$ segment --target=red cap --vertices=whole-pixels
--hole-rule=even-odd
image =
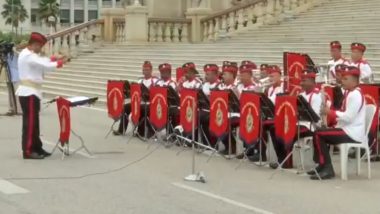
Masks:
[[[337,49],[341,50],[342,48],[342,46],[340,42],[338,41],[333,41],[331,42],[330,43],[330,49]]]
[[[267,72],[269,74],[273,73],[277,73],[281,74],[281,68],[280,70],[279,66],[275,65],[270,65],[269,67],[268,65]]]
[[[267,64],[261,64],[260,66],[260,70],[265,70],[263,71],[267,70],[267,69],[269,65]]]
[[[222,63],[223,66],[228,65],[232,64],[231,63],[230,61],[223,61],[223,65]]]
[[[30,36],[29,43],[34,43],[34,42],[38,43],[42,45],[45,45],[47,41],[47,38],[43,35],[37,32],[32,32]]]
[[[245,73],[250,73],[252,76],[253,72],[253,68],[251,66],[247,65],[241,65],[239,68],[240,74]]]
[[[162,64],[160,64],[159,67],[159,71],[162,72],[167,71],[171,72],[172,68],[170,64],[166,63]]]
[[[257,69],[257,65],[253,62],[248,60],[245,60],[241,62],[241,66],[249,66],[253,69]]]
[[[360,75],[360,69],[354,66],[348,66],[343,70],[342,75],[345,76],[350,75],[359,77]]]
[[[340,73],[344,71],[346,67],[349,67],[347,65],[343,64],[339,64],[335,66],[335,73]]]
[[[233,74],[235,76],[237,75],[238,69],[236,66],[230,65],[226,65],[222,67],[222,72],[227,72]]]
[[[204,72],[206,73],[211,72],[218,73],[219,69],[219,67],[215,64],[206,64],[204,67]]]
[[[306,70],[305,70],[301,76],[301,79],[305,79],[309,78],[314,79],[316,78],[316,73],[314,72],[310,72]]]
[[[150,61],[145,61],[143,65],[143,69],[152,69],[152,65]]]
[[[352,43],[351,46],[351,50],[358,50],[364,53],[366,50],[366,46],[364,44],[360,43]]]

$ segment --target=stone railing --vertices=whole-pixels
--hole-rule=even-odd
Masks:
[[[114,18],[113,21],[113,28],[114,32],[113,33],[114,37],[114,41],[118,43],[122,43],[125,42],[126,38],[125,33],[125,18]]]
[[[189,37],[189,29],[191,26],[191,19],[183,19],[161,18],[149,18],[148,21],[149,32],[148,33],[148,38],[149,42],[166,42],[171,43],[180,42],[185,43],[190,41]]]
[[[93,51],[93,49],[100,45],[100,43],[103,39],[103,20],[94,20],[81,24],[77,25],[73,27],[60,31],[48,36],[48,45],[44,46],[46,47],[45,53],[53,54],[62,53],[71,57],[76,57],[79,53],[87,51]]]
[[[225,37],[230,37],[235,33],[247,29],[251,29],[266,24],[272,24],[280,21],[287,16],[291,16],[307,10],[311,7],[325,0],[254,0],[249,3],[233,7],[228,9],[208,16],[201,19],[202,35],[203,41],[213,41]]]

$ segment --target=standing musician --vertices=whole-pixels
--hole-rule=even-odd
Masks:
[[[336,75],[335,66],[339,64],[343,64],[346,60],[343,58],[341,50],[342,50],[342,46],[340,42],[338,41],[334,41],[330,42],[330,50],[331,60],[328,61],[329,71],[329,76],[333,78],[336,78]]]
[[[270,65],[269,67],[268,65],[267,71],[269,76],[269,80],[271,84],[267,91],[267,95],[272,102],[274,105],[275,103],[275,102],[277,94],[284,93],[284,87],[283,83],[281,79],[281,69],[276,65]]]
[[[255,86],[259,86],[259,81],[257,77],[255,77],[254,73],[256,69],[257,71],[257,65],[253,62],[248,60],[244,60],[241,62],[241,66],[247,66],[251,68],[253,73],[252,72],[252,76],[253,82]]]
[[[360,81],[364,83],[368,83],[372,82],[373,78],[373,73],[371,68],[368,62],[363,57],[366,50],[366,46],[364,44],[360,43],[352,43],[351,46],[351,60],[345,63],[349,66],[354,66],[359,68],[360,72]]]
[[[158,78],[153,76],[153,72],[152,65],[150,61],[145,61],[143,64],[142,68],[143,78],[142,78],[138,80],[138,84],[143,84],[148,88],[149,88],[153,85],[155,85],[158,80]],[[132,104],[128,103],[124,105],[124,112],[120,122],[118,130],[112,133],[116,136],[124,134],[127,130],[128,128],[128,131],[132,131],[133,127],[132,126],[128,126],[129,122],[129,118],[131,111],[131,105]],[[140,110],[145,111],[144,107]]]
[[[185,70],[185,80],[179,84],[179,89],[183,88],[190,89],[201,89],[202,85],[202,81],[198,78],[197,77],[198,71],[197,71],[194,63],[190,62],[183,65],[183,69]]]
[[[314,160],[318,165],[315,170],[317,171],[321,179],[329,179],[334,177],[335,175],[330,156],[328,146],[328,144],[333,145],[338,145],[342,143],[354,143],[367,142],[368,138],[365,133],[365,99],[359,87],[360,77],[361,73],[358,67],[350,66],[344,69],[346,70],[342,74],[343,76],[342,81],[342,85],[345,90],[343,105],[340,110],[332,110],[327,106],[322,110],[321,114],[326,115],[330,118],[337,121],[335,128],[323,128],[315,132],[313,137],[314,151]],[[319,179],[313,170],[307,173],[311,175],[311,179],[315,180]]]
[[[259,87],[254,83],[253,76],[253,66],[251,65],[242,65],[239,67],[240,77],[240,83],[237,87],[238,93],[239,91],[239,96],[244,91],[258,91],[259,89]]]
[[[233,65],[223,65],[222,70],[222,83],[217,87],[222,90],[229,89],[234,90],[236,89],[236,85],[235,82],[238,70],[237,66]]]
[[[23,114],[22,142],[23,158],[26,159],[42,159],[51,155],[42,148],[42,142],[40,138],[40,125],[39,121],[40,103],[42,96],[42,85],[45,72],[54,70],[57,68],[61,68],[68,59],[61,57],[53,57],[49,58],[40,56],[41,51],[48,39],[40,33],[32,32],[27,47],[23,49],[19,55],[18,62],[20,84],[16,92],[19,99]]]
[[[316,80],[315,82],[316,75],[315,71],[311,69],[303,71],[301,78],[301,86],[303,90],[299,95],[305,98],[305,99],[310,105],[315,113],[319,115],[322,103],[322,99],[319,90],[316,86]],[[270,129],[270,135],[272,139],[273,146],[276,153],[278,159],[278,163],[271,163],[270,162],[270,167],[274,169],[278,168],[278,164],[283,162],[287,156],[287,152],[284,143],[280,139],[276,137],[274,125]],[[300,138],[308,137],[313,136],[314,127],[308,122],[304,121],[300,121],[298,125],[300,132]],[[283,166],[283,168],[291,168],[290,162],[286,162]],[[294,143],[299,139],[297,134],[293,142]]]

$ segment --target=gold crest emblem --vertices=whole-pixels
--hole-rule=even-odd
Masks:
[[[246,129],[248,133],[251,133],[254,128],[254,126],[252,112],[251,108],[249,108],[248,111],[246,122]]]
[[[66,130],[66,115],[63,111],[61,125],[61,133],[64,133]]]
[[[218,106],[216,114],[216,122],[217,126],[218,126],[220,127],[223,123],[224,120],[223,115],[221,108],[220,103],[218,103]]]
[[[192,120],[193,118],[193,110],[190,104],[190,103],[189,99],[187,102],[186,113],[186,120],[189,124]]]
[[[134,99],[134,105],[133,103],[134,107],[134,111],[133,114],[136,115],[137,115],[137,99]]]
[[[158,101],[156,109],[156,115],[158,119],[161,119],[162,117],[162,108],[161,101],[159,98]]]
[[[289,120],[287,108],[285,108],[284,124],[284,132],[286,135],[289,131]]]
[[[116,111],[117,109],[118,104],[118,100],[117,100],[116,96],[114,96],[113,103],[113,110]]]

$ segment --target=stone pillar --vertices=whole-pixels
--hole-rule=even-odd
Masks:
[[[70,25],[73,26],[75,22],[75,16],[74,18],[75,14],[75,4],[74,0],[70,0]]]
[[[112,0],[112,8],[116,8],[116,0]]]
[[[201,19],[211,14],[212,12],[213,11],[209,8],[189,8],[186,13],[186,18],[188,18],[192,20],[191,25],[191,33],[190,31],[191,37],[191,41],[195,43],[198,42],[202,42],[203,28],[201,24]]]
[[[88,1],[90,0],[84,0],[84,21],[82,22],[88,22],[89,20],[89,16],[88,18],[89,14],[89,8]]]
[[[113,21],[114,18],[119,17],[117,18],[124,17],[125,17],[125,10],[122,8],[103,8],[101,11],[101,15],[104,20],[104,41],[109,42],[113,42],[113,41],[115,37],[115,31]]]
[[[126,7],[125,26],[125,36],[126,34],[125,40],[128,42],[147,42],[148,40],[148,11],[147,7],[139,5],[134,5]]]
[[[103,6],[103,0],[98,0],[98,18],[97,16],[98,20],[101,16],[101,10]]]

